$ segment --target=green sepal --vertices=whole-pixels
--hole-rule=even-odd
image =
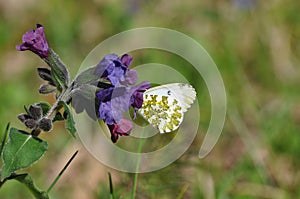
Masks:
[[[45,102],[41,102],[34,104],[40,107],[41,107],[43,114],[43,116],[47,115],[47,114],[51,108],[51,105],[49,103]]]

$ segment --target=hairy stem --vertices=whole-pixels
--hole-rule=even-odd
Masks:
[[[58,109],[62,108],[59,106],[59,102],[62,101],[67,102],[69,99],[70,93],[69,95],[70,91],[70,88],[63,90],[62,92],[56,100],[55,102],[50,109],[46,115],[45,118],[47,118],[51,119],[51,117],[54,117],[56,112],[60,110]]]

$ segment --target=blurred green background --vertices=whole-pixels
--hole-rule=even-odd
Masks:
[[[0,0],[0,128],[2,136],[7,122],[11,122],[12,126],[23,128],[16,116],[23,111],[22,107],[37,101],[53,101],[52,96],[40,96],[37,91],[41,82],[36,73],[36,68],[45,65],[38,57],[29,52],[17,52],[14,47],[21,42],[22,34],[35,27],[36,22],[44,25],[47,39],[51,46],[69,67],[73,75],[89,51],[106,38],[122,31],[137,27],[154,26],[169,28],[185,33],[202,44],[215,61],[223,77],[228,99],[228,114],[223,132],[213,151],[204,159],[198,159],[198,151],[209,123],[210,115],[210,105],[208,91],[203,83],[203,92],[198,92],[201,115],[199,134],[190,148],[181,158],[171,165],[161,170],[139,175],[136,198],[202,198],[206,199],[217,198],[300,198],[300,103],[299,80],[300,22],[300,0],[272,1],[246,0],[188,1],[128,0],[58,1],[14,0],[8,1]],[[116,198],[129,198],[133,185],[133,174],[121,173],[101,165],[81,147],[79,142],[71,138],[63,128],[63,123],[58,123],[53,132],[42,136],[49,142],[49,149],[45,156],[28,170],[41,189],[46,189],[76,149],[81,148],[78,156],[52,191],[51,196],[55,198],[108,198],[109,190],[107,176],[108,171],[112,173]],[[183,63],[161,52],[149,51],[135,52],[136,64],[154,62],[177,66]],[[12,181],[5,184],[0,190],[0,198],[32,198],[30,192],[20,183]]]

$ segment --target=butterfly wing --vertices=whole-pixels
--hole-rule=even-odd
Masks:
[[[153,126],[157,128],[161,133],[165,133],[175,131],[179,127],[183,120],[183,115],[195,100],[196,94],[195,89],[191,85],[182,83],[172,83],[151,88],[145,91],[143,95],[143,106],[139,109],[139,113]]]

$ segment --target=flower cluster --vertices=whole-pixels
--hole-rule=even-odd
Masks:
[[[37,104],[33,105],[31,105],[30,104],[29,109],[25,108],[27,114],[23,113],[24,114],[19,114],[18,117],[19,120],[26,125],[26,127],[32,130],[32,134],[37,135],[39,134],[41,130],[48,132],[49,131],[52,129],[52,122],[50,119],[46,118],[43,117],[43,112],[41,107]]]
[[[126,54],[121,57],[114,54],[110,54],[106,56],[100,61],[98,65],[91,67],[79,73],[71,82],[69,70],[60,58],[48,44],[45,35],[43,26],[37,23],[37,29],[28,31],[22,36],[22,44],[15,47],[20,51],[31,51],[40,57],[48,66],[37,69],[39,77],[45,82],[39,88],[39,94],[47,94],[54,93],[55,101],[53,104],[42,102],[35,103],[28,106],[24,106],[25,112],[18,115],[18,119],[27,127],[26,131],[15,128],[10,128],[9,122],[6,128],[0,149],[0,154],[2,162],[0,170],[0,187],[9,180],[15,179],[25,184],[29,188],[36,198],[49,199],[48,193],[55,184],[57,179],[56,179],[47,191],[41,191],[35,186],[33,181],[27,173],[17,174],[20,169],[28,168],[45,154],[48,146],[47,142],[38,136],[42,133],[52,131],[54,122],[61,121],[65,121],[65,127],[73,137],[76,137],[76,132],[75,121],[71,110],[71,106],[75,109],[76,113],[80,113],[84,111],[94,120],[103,120],[107,125],[111,133],[111,140],[115,143],[120,136],[128,135],[133,127],[133,123],[129,120],[123,118],[123,113],[127,111],[132,107],[134,111],[134,119],[138,109],[142,107],[143,103],[143,94],[150,86],[150,82],[145,82],[135,85],[137,81],[137,72],[129,68],[132,61],[132,57]],[[77,151],[68,162],[64,169],[69,165],[77,153]]]
[[[43,26],[38,24],[36,30],[31,30],[25,33],[22,38],[22,44],[17,46],[16,49],[22,51],[29,50],[41,57],[47,63],[50,68],[39,68],[38,73],[41,78],[47,82],[41,86],[39,90],[40,94],[56,93],[57,101],[61,100],[68,105],[71,103],[77,114],[85,110],[92,119],[101,119],[107,124],[111,134],[111,141],[116,142],[119,136],[129,135],[133,125],[131,121],[123,118],[123,113],[128,111],[132,106],[134,110],[134,117],[136,117],[137,110],[142,107],[143,101],[143,92],[151,87],[149,82],[145,82],[135,85],[138,79],[136,70],[129,69],[133,58],[126,54],[120,57],[115,54],[107,54],[97,65],[83,72],[71,83],[69,81],[70,77],[68,70],[56,54],[49,46],[46,39]],[[45,118],[41,116],[39,107],[31,106],[28,114],[20,114],[19,119],[29,128],[35,130],[51,131],[52,126],[51,119],[56,122],[57,118]],[[59,113],[58,110],[61,106],[50,109]],[[94,109],[89,104],[96,104],[96,115]],[[72,124],[72,117],[68,116],[70,121],[66,124]],[[93,89],[97,84],[97,90],[96,95]],[[55,115],[50,112],[47,116]],[[74,134],[73,128],[69,127]]]
[[[132,57],[126,54],[121,57],[121,58],[115,54],[109,54],[104,57],[99,63],[96,68],[95,72],[103,79],[108,81],[111,87],[100,90],[96,94],[99,103],[98,112],[98,118],[103,120],[108,126],[110,130],[111,136],[111,141],[116,142],[119,136],[129,135],[130,130],[133,128],[133,124],[128,120],[123,118],[123,112],[128,111],[130,107],[133,107],[135,111],[135,115],[138,109],[142,107],[143,99],[143,92],[151,87],[149,82],[143,82],[135,86],[131,86],[137,82],[137,75],[136,71],[128,68],[132,61]]]

